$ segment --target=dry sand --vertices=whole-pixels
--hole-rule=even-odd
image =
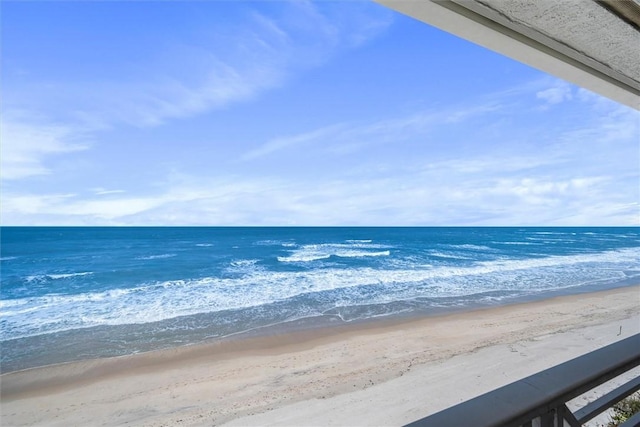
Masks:
[[[1,422],[2,426],[33,425],[73,426],[88,425],[230,425],[401,425],[541,370],[640,332],[640,287],[636,286],[602,292],[561,297],[548,300],[427,318],[399,321],[379,321],[330,329],[199,345],[124,357],[77,362],[1,375]]]

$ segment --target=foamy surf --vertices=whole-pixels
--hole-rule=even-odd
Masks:
[[[0,329],[3,341],[12,341],[3,354],[3,363],[17,363],[25,352],[52,351],[49,340],[61,340],[70,346],[86,334],[101,334],[110,347],[96,347],[94,355],[132,352],[177,342],[184,343],[240,333],[282,323],[329,316],[343,322],[411,313],[510,303],[516,300],[635,284],[640,280],[640,236],[637,229],[575,228],[561,232],[557,229],[355,228],[262,228],[108,229],[43,229],[18,228],[2,232],[3,255],[0,294]],[[163,240],[163,233],[170,231],[173,239]]]

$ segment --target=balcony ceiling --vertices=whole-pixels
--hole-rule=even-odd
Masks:
[[[374,0],[379,3],[431,25],[583,87],[636,109],[640,109],[640,0],[408,0]]]

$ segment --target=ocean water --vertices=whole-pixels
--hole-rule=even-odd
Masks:
[[[89,227],[3,227],[1,231],[0,309],[1,365],[2,372],[65,361],[128,354],[250,333],[259,333],[271,327],[312,327],[358,321],[385,316],[423,315],[631,285],[640,283],[640,228],[420,228],[174,227],[111,228]]]

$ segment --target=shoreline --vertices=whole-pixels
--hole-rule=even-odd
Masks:
[[[116,425],[128,422],[144,425],[176,424],[180,419],[187,425],[216,425],[254,414],[274,412],[304,401],[322,402],[360,390],[382,388],[399,378],[413,375],[422,368],[449,362],[459,355],[478,355],[485,349],[577,332],[584,335],[594,326],[618,323],[625,329],[619,338],[640,332],[639,312],[640,286],[636,285],[598,292],[566,295],[543,300],[414,318],[374,319],[370,321],[312,330],[303,330],[224,340],[132,355],[72,362],[5,373],[0,376],[3,425],[38,425],[45,421],[51,425],[77,424],[98,419],[105,425]],[[573,342],[574,349],[590,350],[588,344],[595,343],[595,339]],[[270,424],[267,419],[253,425]],[[613,333],[607,343],[616,341]]]
[[[227,343],[241,341],[245,343],[264,337],[283,336],[292,336],[305,340],[317,336],[332,335],[342,331],[375,328],[379,326],[400,324],[428,318],[433,318],[548,300],[559,297],[613,290],[636,286],[635,281],[623,280],[610,287],[597,282],[544,291],[539,293],[521,295],[495,301],[474,301],[461,305],[452,305],[417,307],[412,307],[382,315],[345,320],[338,315],[327,313],[258,326],[224,335],[195,340],[182,339],[172,345],[163,344],[147,348],[123,350],[119,344],[116,350],[108,345],[113,333],[116,338],[115,343],[119,343],[118,332],[98,331],[86,329],[60,332],[64,336],[48,335],[45,344],[37,344],[41,351],[24,354],[22,358],[13,358],[12,349],[3,355],[8,358],[0,363],[0,375],[72,363],[89,362],[93,360],[116,359],[133,356],[146,355],[179,349],[191,349],[203,346],[217,345],[225,347]],[[84,356],[63,355],[54,351],[54,356],[44,356],[46,349],[58,342],[64,348],[74,344],[68,341],[68,333],[79,335],[71,339],[80,344],[88,339],[95,341],[97,347],[89,347],[85,344],[77,348]],[[3,341],[0,346],[19,349],[33,345],[32,339],[46,339],[39,336],[34,336]],[[145,325],[134,325],[139,328]],[[147,336],[155,332],[147,332]]]

